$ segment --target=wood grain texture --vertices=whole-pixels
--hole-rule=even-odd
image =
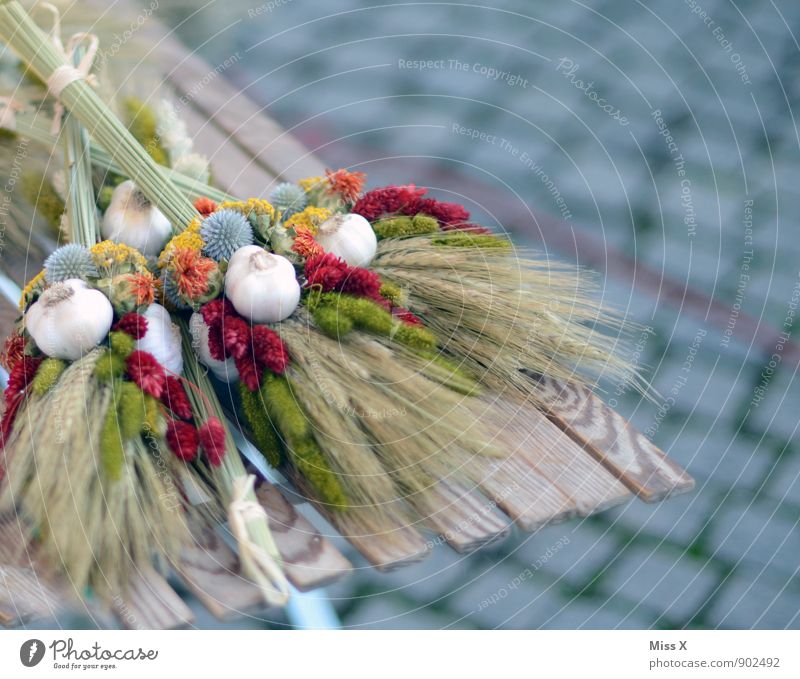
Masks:
[[[504,539],[510,534],[510,527],[507,520],[495,509],[496,504],[488,502],[481,494],[468,488],[460,483],[448,480],[438,482],[436,490],[440,503],[440,508],[434,513],[428,516],[426,523],[444,539],[449,546],[459,553],[469,553]]]
[[[430,541],[426,541],[414,527],[405,525],[401,520],[393,521],[386,521],[385,529],[376,534],[364,534],[353,516],[355,510],[343,511],[333,511],[313,500],[313,496],[302,478],[288,469],[291,481],[298,490],[298,495],[303,498],[326,520],[373,566],[378,570],[385,572],[391,571],[403,566],[419,562],[428,555],[433,545]]]
[[[254,102],[247,93],[233,86],[220,74],[234,67],[242,55],[233,54],[226,60],[214,65],[209,64],[189,51],[157,21],[147,21],[137,33],[137,40],[146,40],[155,45],[164,66],[164,77],[178,93],[181,108],[192,108],[223,133],[228,140],[227,146],[237,148],[248,157],[248,166],[259,166],[270,175],[284,181],[296,180],[308,176],[321,174],[324,168],[318,159],[285,129],[265,114],[263,108]]]
[[[585,387],[560,383],[550,378],[538,377],[537,382],[548,403],[547,414],[549,418],[589,452],[634,493],[647,502],[656,502],[671,496],[690,491],[694,486],[694,479],[678,464],[659,449],[645,436]]]
[[[295,508],[272,483],[261,482],[256,491],[257,498],[267,512],[270,522],[270,528],[284,563],[286,574],[291,583],[300,591],[307,591],[323,586],[339,579],[350,573],[352,567],[349,561],[302,515]]]
[[[577,515],[585,516],[624,502],[630,498],[630,492],[597,461],[587,454],[531,404],[520,400],[501,397],[484,397],[484,402],[489,410],[484,420],[495,445],[509,455],[505,458],[485,462],[486,474],[481,486],[523,529],[534,530],[546,524],[562,521]]]
[[[192,533],[195,543],[183,550],[180,561],[176,566],[176,570],[189,588],[203,605],[218,619],[225,620],[264,604],[259,588],[241,574],[239,560],[236,554],[210,526],[192,526]]]
[[[125,597],[117,597],[112,600],[115,614],[123,626],[128,629],[174,629],[186,626],[193,620],[192,612],[161,574],[153,569],[145,569],[136,574],[129,583]]]

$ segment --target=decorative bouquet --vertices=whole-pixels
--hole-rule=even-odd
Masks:
[[[511,410],[539,395],[533,375],[584,384],[601,375],[631,379],[631,368],[615,354],[615,339],[602,330],[618,328],[618,318],[595,303],[590,286],[578,271],[540,259],[472,222],[463,206],[436,200],[414,184],[366,190],[364,174],[341,170],[274,188],[268,200],[231,198],[207,185],[207,170],[168,134],[131,133],[98,98],[81,71],[70,65],[15,1],[0,3],[0,34],[98,143],[84,146],[84,156],[106,175],[99,194],[104,242],[84,239],[55,251],[23,294],[21,330],[8,342],[9,384],[3,434],[8,470],[3,496],[22,507],[55,555],[72,554],[68,572],[82,582],[96,583],[95,573],[120,572],[123,555],[145,562],[159,554],[172,559],[188,518],[206,504],[211,515],[249,489],[220,414],[219,396],[271,465],[283,468],[299,488],[325,512],[347,518],[347,525],[359,534],[390,534],[399,526],[423,523],[440,508],[442,480],[481,484],[489,461],[505,454],[497,436]],[[249,539],[261,544],[254,566],[280,592],[281,582],[265,523],[253,519]],[[176,485],[181,511],[167,518],[156,502],[169,480]],[[82,486],[60,484],[60,467],[67,463],[85,475]],[[76,412],[64,427],[52,428],[63,397]],[[34,452],[44,440],[55,452],[48,470]],[[111,526],[123,526],[114,549],[104,550]],[[215,503],[192,503],[192,487],[217,499]],[[49,133],[32,123],[26,132],[47,142]],[[87,539],[70,544],[80,529]],[[158,125],[173,114],[164,109]]]

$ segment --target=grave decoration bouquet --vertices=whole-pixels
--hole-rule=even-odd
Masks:
[[[268,200],[231,198],[175,170],[168,176],[101,103],[84,80],[65,70],[57,54],[40,49],[41,38],[21,43],[14,31],[26,21],[16,2],[0,3],[0,34],[33,68],[74,115],[91,123],[98,146],[91,151],[97,166],[127,175],[132,181],[104,189],[104,224],[120,225],[107,233],[119,244],[135,245],[158,255],[153,275],[156,299],[189,334],[192,353],[214,376],[214,383],[268,462],[282,468],[322,511],[343,516],[356,535],[390,535],[400,525],[416,524],[437,513],[442,501],[440,481],[480,482],[488,461],[504,453],[497,441],[511,403],[539,397],[531,373],[567,382],[590,383],[598,374],[631,380],[629,365],[615,354],[615,336],[602,331],[618,328],[618,318],[595,303],[590,284],[575,268],[560,266],[514,247],[509,240],[475,224],[462,206],[437,200],[412,184],[365,191],[365,175],[344,170],[275,187]]]

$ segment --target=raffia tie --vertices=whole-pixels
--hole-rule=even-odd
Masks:
[[[62,54],[65,63],[57,67],[47,79],[46,84],[49,91],[56,100],[51,132],[56,135],[59,131],[64,108],[60,100],[61,93],[69,85],[78,80],[83,80],[92,85],[96,85],[96,78],[90,72],[99,47],[99,38],[94,34],[81,32],[71,36],[65,48],[61,38],[61,20],[58,8],[48,2],[43,2],[36,5],[35,11],[43,11],[49,14],[51,22],[49,33],[50,39],[55,48]],[[78,63],[74,64],[76,52],[80,47],[84,47],[84,52]]]
[[[244,570],[258,585],[266,602],[271,605],[282,606],[289,600],[289,585],[278,561],[277,549],[273,555],[252,540],[248,528],[248,523],[254,521],[263,521],[268,523],[268,518],[264,509],[260,504],[249,497],[253,492],[255,479],[253,475],[239,477],[233,480],[232,498],[228,510],[229,526],[238,544],[240,561]]]

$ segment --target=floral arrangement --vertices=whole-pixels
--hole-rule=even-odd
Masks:
[[[87,149],[95,170],[106,171],[95,203],[102,213],[98,245],[88,235],[56,251],[23,293],[21,330],[8,341],[5,355],[11,374],[2,429],[6,457],[21,489],[32,475],[32,451],[22,454],[31,427],[53,428],[24,413],[56,413],[53,384],[84,392],[76,401],[91,403],[82,433],[99,453],[100,469],[83,459],[96,484],[131,483],[153,459],[142,452],[149,443],[166,452],[181,492],[182,522],[191,511],[186,486],[205,483],[225,505],[237,484],[213,472],[239,463],[220,413],[226,408],[271,465],[278,467],[323,511],[343,516],[358,535],[390,535],[400,526],[425,522],[440,506],[439,482],[448,478],[479,484],[491,459],[502,455],[486,422],[505,420],[499,401],[539,399],[531,372],[588,384],[600,373],[630,379],[631,369],[616,353],[614,337],[601,329],[619,326],[616,316],[595,303],[590,282],[578,271],[515,248],[507,238],[473,222],[465,206],[438,200],[413,183],[366,190],[366,175],[344,169],[265,189],[269,199],[229,197],[208,185],[208,166],[193,153],[173,108],[129,103],[127,125],[113,114],[81,76],[66,68],[62,59],[14,0],[0,2],[0,33],[78,121],[91,124],[97,147]],[[62,526],[50,536],[59,549],[69,526]],[[39,497],[27,512],[40,520],[44,505]],[[92,569],[78,549],[75,558],[87,575]],[[142,546],[142,559],[152,559],[152,550]],[[141,535],[131,535],[123,544],[134,545]],[[267,553],[271,543],[258,524]]]

